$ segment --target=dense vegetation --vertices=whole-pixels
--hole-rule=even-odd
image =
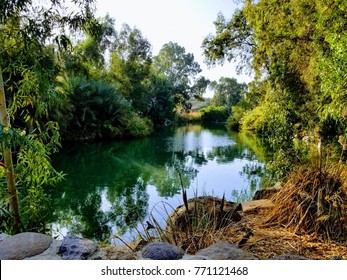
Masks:
[[[346,198],[345,158],[347,126],[346,101],[347,93],[347,19],[346,14],[347,2],[342,0],[290,0],[266,0],[254,1],[246,0],[241,10],[237,11],[229,21],[220,14],[215,22],[216,33],[205,38],[203,43],[205,56],[210,64],[223,63],[224,60],[238,59],[240,70],[247,70],[254,73],[255,79],[249,86],[245,94],[236,105],[232,107],[232,114],[227,125],[234,126],[240,125],[242,130],[250,130],[262,135],[271,147],[274,154],[272,162],[267,166],[277,178],[289,181],[277,200],[276,213],[272,219],[288,226],[294,225],[296,230],[301,229],[337,239],[347,239],[346,222],[347,213],[345,208]],[[299,209],[295,216],[288,215],[293,209]],[[339,161],[337,167],[332,161]]]
[[[57,152],[63,142],[70,141],[84,141],[130,137],[141,137],[151,134],[155,128],[163,126],[173,122],[176,114],[188,110],[191,106],[189,100],[193,97],[201,99],[209,81],[198,75],[201,70],[193,55],[177,44],[170,42],[164,45],[157,56],[152,55],[150,43],[137,28],[132,28],[125,24],[117,31],[113,19],[108,16],[96,20],[93,14],[93,0],[72,0],[69,6],[63,1],[34,2],[29,0],[16,2],[10,1],[0,1],[0,31],[2,39],[0,43],[1,133],[1,140],[3,144],[1,170],[0,230],[17,232],[21,230],[39,229],[45,227],[35,221],[41,221],[45,207],[44,188],[58,182],[62,176],[53,169],[49,157],[52,153]]]
[[[251,71],[255,74],[255,79],[249,86],[245,95],[240,102],[232,107],[232,115],[229,121],[232,126],[241,125],[242,129],[251,130],[266,136],[277,155],[282,158],[282,176],[290,169],[293,164],[300,159],[292,140],[296,136],[300,138],[307,136],[316,143],[321,140],[324,145],[337,142],[339,135],[346,136],[346,109],[345,103],[347,94],[346,79],[346,56],[347,20],[345,16],[347,5],[346,1],[323,1],[319,0],[311,1],[300,0],[284,1],[263,0],[261,1],[245,1],[242,9],[236,12],[230,20],[225,19],[223,15],[219,15],[215,23],[216,27],[216,34],[208,36],[203,43],[205,56],[210,64],[221,63],[225,60],[238,59],[240,69]]]
[[[343,160],[346,149],[347,119],[347,97],[347,2],[343,0],[277,0],[243,1],[243,7],[228,20],[220,14],[215,22],[216,33],[208,36],[202,43],[207,63],[211,65],[234,60],[239,61],[239,70],[253,73],[256,79],[248,85],[238,83],[236,79],[223,77],[216,83],[198,75],[201,70],[193,55],[172,41],[165,44],[156,57],[152,55],[150,43],[137,28],[132,28],[126,24],[117,30],[113,19],[107,16],[97,19],[93,16],[92,0],[71,0],[75,7],[64,7],[65,1],[52,0],[41,6],[29,0],[19,1],[3,0],[0,4],[0,117],[0,136],[2,144],[0,218],[0,230],[15,232],[25,229],[39,229],[45,203],[44,187],[53,185],[63,177],[52,168],[49,158],[66,141],[79,141],[147,136],[155,129],[174,122],[178,114],[186,114],[192,109],[191,99],[201,100],[208,85],[215,93],[209,105],[190,118],[208,122],[226,122],[229,127],[253,131],[264,136],[274,154],[270,168],[276,178],[285,178],[296,166],[313,162],[310,147],[297,140],[305,139],[319,147],[315,155],[321,173],[323,153],[335,145]]]

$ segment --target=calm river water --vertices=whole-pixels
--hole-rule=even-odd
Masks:
[[[68,233],[102,241],[108,240],[112,234],[117,234],[127,241],[137,237],[136,227],[141,230],[143,224],[152,214],[158,220],[164,221],[167,212],[182,204],[181,190],[182,186],[187,189],[188,199],[197,195],[213,195],[219,197],[225,196],[227,200],[241,200],[253,193],[259,186],[264,164],[263,151],[256,138],[233,132],[229,132],[222,127],[204,127],[200,125],[190,125],[182,127],[168,129],[148,138],[106,143],[77,145],[68,147],[54,159],[54,166],[66,174],[64,181],[52,191],[52,201],[51,226],[54,235],[63,236]],[[179,173],[183,179],[181,184]]]

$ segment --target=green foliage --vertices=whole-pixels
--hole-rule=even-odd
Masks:
[[[226,107],[222,106],[216,106],[210,105],[200,110],[201,114],[202,113],[201,117],[202,121],[206,123],[219,122],[224,122],[227,120],[228,116],[228,110]]]
[[[239,65],[239,71],[244,67],[249,67],[252,60],[252,55],[256,46],[255,40],[253,34],[254,33],[246,15],[244,10],[237,10],[231,20],[228,22],[222,14],[218,14],[216,21],[214,22],[216,29],[216,34],[207,36],[203,41],[202,46],[204,50],[204,54],[206,58],[206,62],[213,65],[217,63],[223,64],[224,60],[232,61],[236,58],[241,59],[242,64]]]
[[[165,76],[172,89],[173,100],[177,106],[183,109],[190,109],[191,105],[188,100],[195,95],[198,96],[202,96],[202,94],[206,89],[208,82],[204,77],[200,77],[192,87],[193,82],[196,75],[201,72],[200,65],[194,60],[194,56],[190,53],[186,53],[185,48],[178,45],[177,43],[169,42],[163,46],[158,55],[153,60],[153,64],[155,71]]]
[[[131,117],[126,124],[126,134],[127,134],[134,137],[140,137],[147,136],[151,134],[153,129],[153,125],[151,121],[147,118],[142,118],[137,115],[134,112]]]
[[[253,131],[257,133],[261,133],[264,132],[266,128],[265,129],[266,107],[264,106],[259,106],[254,109],[245,113],[239,122],[241,122],[242,126],[242,129],[247,130]]]
[[[148,98],[146,111],[145,115],[152,120],[156,127],[160,127],[165,126],[166,123],[172,121],[174,117],[175,104],[174,99],[174,90],[169,80],[162,74],[152,71],[149,79],[147,82],[148,94]]]
[[[15,169],[16,179],[20,200],[20,204],[22,224],[23,229],[30,231],[36,231],[45,232],[46,229],[44,223],[47,212],[47,207],[49,200],[44,191],[44,187],[51,187],[61,180],[62,174],[55,171],[51,164],[49,156],[56,150],[59,145],[59,134],[57,128],[54,123],[47,123],[45,130],[38,134],[27,134],[25,130],[11,128],[0,126],[0,140],[3,145],[9,145],[17,152]],[[11,215],[8,210],[8,196],[7,194],[2,197],[0,204],[1,204],[0,216],[3,216],[3,224],[0,226],[7,232],[12,232],[12,226],[10,222]],[[6,189],[5,172],[5,168],[1,166],[0,177],[0,192],[4,194]]]
[[[135,136],[148,135],[151,130],[151,126],[150,122],[139,118],[134,112],[129,102],[110,84],[103,81],[98,81],[88,80],[83,77],[60,77],[57,90],[62,96],[66,96],[68,106],[61,106],[61,112],[56,112],[57,120],[61,125],[61,129],[62,137],[67,140],[88,140],[100,138],[118,138],[126,136]]]
[[[246,112],[244,108],[240,106],[233,106],[231,109],[231,115],[228,117],[227,122],[227,127],[231,129],[238,129],[241,123],[242,118],[243,118]]]
[[[112,81],[117,87],[123,96],[132,102],[133,107],[141,112],[145,112],[147,105],[147,95],[146,81],[150,74],[152,60],[151,45],[148,40],[144,38],[140,30],[136,28],[132,29],[127,25],[125,23],[117,36],[116,36],[113,48],[110,70],[110,76]]]
[[[274,152],[274,161],[279,168],[283,167],[279,173],[284,174],[293,168],[295,164],[306,161],[305,154],[298,151],[293,140],[295,134],[299,132],[320,131],[321,135],[316,135],[316,139],[324,137],[323,142],[328,143],[337,140],[337,135],[346,132],[346,75],[347,63],[345,1],[333,0],[329,1],[317,0],[313,1],[303,0],[280,1],[266,0],[260,1],[244,1],[244,6],[228,20],[219,14],[215,23],[216,33],[207,37],[203,42],[204,54],[209,64],[223,63],[225,59],[229,60],[238,59],[239,67],[251,66],[256,78],[245,94],[245,99],[252,108],[246,108],[239,104],[233,108],[234,114],[229,119],[229,126],[235,126],[240,122],[243,129],[248,129],[265,134]]]
[[[239,84],[235,78],[220,77],[218,84],[217,82],[212,82],[210,85],[210,89],[211,87],[214,91],[214,95],[211,101],[211,105],[218,106],[226,106],[230,111],[230,108],[238,103],[242,97],[243,93],[243,92],[246,88],[246,84],[245,83]]]

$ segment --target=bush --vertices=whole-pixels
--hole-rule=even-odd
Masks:
[[[149,134],[152,130],[152,124],[148,120],[142,119],[135,113],[129,101],[125,99],[115,87],[108,83],[103,81],[99,81],[89,80],[84,77],[75,77],[61,77],[57,91],[66,97],[63,104],[59,108],[55,108],[51,113],[53,118],[58,121],[61,129],[62,139],[71,141],[78,140],[91,140],[99,138],[109,139],[120,138],[126,136],[133,136],[137,137]]]
[[[194,111],[187,113],[185,112],[177,115],[177,122],[180,123],[197,123],[201,122],[202,118],[202,112],[198,111]]]
[[[229,114],[228,111],[228,109],[224,106],[216,106],[210,105],[200,110],[201,114],[202,113],[201,117],[202,121],[206,123],[221,122],[226,122],[227,119]]]
[[[227,120],[227,127],[233,129],[238,129],[241,124],[241,120],[243,116],[244,116],[246,112],[245,109],[239,106],[233,106],[232,108],[232,112],[228,119]]]
[[[266,109],[265,105],[262,105],[257,107],[250,111],[246,112],[240,121],[242,126],[242,129],[253,131],[257,133],[261,133],[265,131],[266,123]]]
[[[126,134],[133,137],[141,137],[150,135],[153,131],[153,125],[151,121],[147,118],[142,118],[135,114],[128,120],[126,128]]]

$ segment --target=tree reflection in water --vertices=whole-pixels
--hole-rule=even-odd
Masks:
[[[245,137],[234,133],[229,134],[224,128],[205,128],[199,125],[194,125],[161,132],[154,136],[146,138],[110,143],[89,144],[74,146],[56,156],[54,164],[58,171],[63,170],[66,174],[66,180],[59,186],[49,191],[52,198],[50,221],[54,229],[60,230],[63,235],[69,233],[97,240],[107,241],[113,233],[124,234],[146,219],[153,205],[162,200],[178,205],[177,198],[174,203],[173,197],[179,196],[182,187],[177,170],[182,174],[183,187],[188,189],[190,197],[194,195],[192,188],[201,185],[208,186],[216,195],[229,194],[229,200],[234,188],[247,188],[251,187],[255,190],[259,185],[260,177],[258,172],[253,172],[264,166],[264,161],[256,160],[264,157],[258,144],[253,141],[250,145],[244,141]]]

